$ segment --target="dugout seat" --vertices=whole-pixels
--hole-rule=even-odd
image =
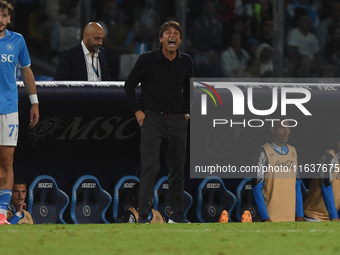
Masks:
[[[115,186],[114,190],[113,213],[113,217],[118,224],[119,220],[119,216],[120,218],[126,210],[133,206],[132,195],[134,185],[139,182],[139,178],[135,176],[131,175],[130,175],[122,177]]]
[[[73,186],[72,191],[72,197],[70,207],[70,211],[71,217],[74,223],[78,224],[87,223],[110,223],[105,219],[105,214],[112,201],[112,197],[109,193],[102,189],[98,179],[94,176],[90,175],[84,175],[77,180]]]
[[[69,203],[69,198],[67,194],[58,188],[58,186],[54,178],[48,175],[42,175],[35,178],[35,179],[31,184],[28,189],[28,199],[27,210],[31,213],[35,223],[39,224],[46,223],[60,223],[67,224],[63,219],[63,215],[65,210]]]
[[[212,176],[204,179],[200,184],[198,188],[198,192],[197,209],[196,211],[198,220],[203,223],[206,222],[218,222],[221,214],[223,210],[227,210],[229,215],[229,219],[231,219],[231,215],[236,203],[236,198],[234,194],[227,190],[221,178],[216,176]]]
[[[155,185],[153,195],[154,196],[153,201],[153,209],[158,210],[161,214],[166,222],[168,222],[171,212],[169,197],[169,195],[168,176],[163,176],[165,177],[160,178],[158,182]],[[192,197],[188,192],[184,191],[183,198],[183,213],[186,220],[188,220],[187,215],[189,210],[192,205],[193,201]]]
[[[260,221],[257,209],[256,204],[253,193],[252,184],[252,179],[250,178],[244,178],[239,184],[236,190],[236,218],[240,223],[241,219],[242,213],[246,210],[250,211],[252,218],[253,222]]]

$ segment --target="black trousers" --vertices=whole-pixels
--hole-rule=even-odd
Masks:
[[[169,194],[171,211],[176,212],[182,212],[183,210],[184,173],[184,167],[186,160],[187,125],[187,119],[181,114],[161,114],[157,112],[146,110],[145,112],[146,116],[141,129],[141,141],[140,145],[141,161],[141,167],[139,203],[139,214],[145,216],[149,214],[151,207],[150,201],[152,197],[155,182],[160,166],[160,150],[162,145],[164,146],[166,165],[168,169],[169,173],[168,181],[169,185]]]

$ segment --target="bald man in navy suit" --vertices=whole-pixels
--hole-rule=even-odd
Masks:
[[[59,63],[56,70],[55,76],[55,80],[72,81],[106,81],[110,80],[109,75],[106,50],[102,46],[103,40],[105,36],[104,30],[100,24],[95,22],[91,22],[84,27],[83,39],[81,43],[62,52]]]

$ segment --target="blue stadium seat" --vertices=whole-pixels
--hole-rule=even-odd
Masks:
[[[63,214],[65,210],[69,203],[69,198],[66,193],[59,189],[57,184],[54,178],[48,175],[42,175],[35,178],[35,180],[31,184],[28,189],[28,201],[27,210],[31,213],[34,220],[36,224],[49,223],[60,223],[67,224],[63,219]]]
[[[170,215],[171,211],[169,197],[169,196],[168,176],[161,177],[158,182],[157,182],[154,188],[153,209],[158,210],[161,214],[166,222],[168,222]],[[183,198],[183,210],[184,216],[188,221],[187,216],[188,212],[193,202],[192,196],[188,193],[189,192],[184,191]]]
[[[107,210],[111,203],[112,199],[110,194],[101,188],[101,186],[97,178],[91,175],[84,175],[77,180],[73,186],[72,191],[72,197],[70,207],[70,211],[71,217],[74,223],[78,224],[87,223],[110,223],[105,219],[105,214]]]
[[[250,211],[250,212],[252,216],[253,222],[260,221],[257,210],[256,203],[254,199],[253,191],[252,186],[252,179],[250,178],[246,178],[241,181],[236,190],[236,200],[237,198],[236,205],[236,220],[240,222],[243,211],[246,210]]]
[[[197,211],[196,210],[198,220],[203,223],[206,222],[218,222],[221,214],[223,210],[227,210],[229,215],[229,221],[231,221],[231,215],[236,203],[236,198],[231,192],[227,190],[221,178],[219,177],[212,176],[204,179],[201,183],[198,188],[198,192]]]
[[[135,176],[131,175],[130,175],[122,177],[115,186],[114,191],[113,212],[113,216],[116,222],[118,223],[120,218],[127,209],[133,206],[132,195],[133,188],[135,184],[139,182],[139,178]]]

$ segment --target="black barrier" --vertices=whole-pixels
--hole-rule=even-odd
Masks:
[[[93,175],[97,177],[102,187],[113,195],[114,184],[124,175],[140,175],[139,164],[140,157],[139,152],[140,131],[135,116],[128,106],[122,82],[99,83],[79,82],[61,82],[36,82],[40,111],[40,120],[37,126],[32,129],[28,127],[29,121],[30,102],[21,81],[19,84],[19,139],[15,154],[14,167],[15,175],[22,177],[29,183],[39,175],[50,175],[55,178],[60,189],[71,195],[71,189],[75,181],[82,175]],[[187,164],[185,189],[191,193],[196,193],[196,180],[189,180],[189,168]],[[161,169],[158,176],[161,177],[167,174],[163,154],[161,160]],[[137,97],[140,97],[140,88],[136,88]]]
[[[125,94],[123,88],[118,86],[106,86],[76,85],[72,86],[62,85],[42,85],[38,83],[37,87],[39,99],[40,115],[40,121],[34,129],[28,128],[30,105],[25,88],[19,87],[19,105],[20,127],[18,145],[15,152],[15,161],[14,165],[15,173],[30,181],[38,175],[47,174],[55,177],[61,189],[68,190],[79,176],[87,174],[93,174],[99,179],[103,187],[108,190],[121,175],[136,174],[139,164],[139,129],[133,113],[127,105]]]
[[[123,82],[98,83],[80,82],[61,82],[36,82],[40,111],[40,120],[37,126],[32,129],[28,127],[29,119],[30,103],[24,86],[19,81],[19,119],[20,125],[18,145],[15,152],[14,168],[15,174],[30,182],[38,175],[51,175],[56,179],[59,188],[70,194],[71,187],[80,176],[89,174],[97,177],[103,188],[112,194],[114,184],[124,175],[140,175],[139,166],[140,155],[139,150],[140,132],[135,116],[128,105],[123,87]],[[194,192],[195,183],[189,181],[189,168],[186,172],[186,190]],[[159,178],[167,174],[164,160],[162,156]],[[136,88],[137,97],[140,97],[140,89]]]

